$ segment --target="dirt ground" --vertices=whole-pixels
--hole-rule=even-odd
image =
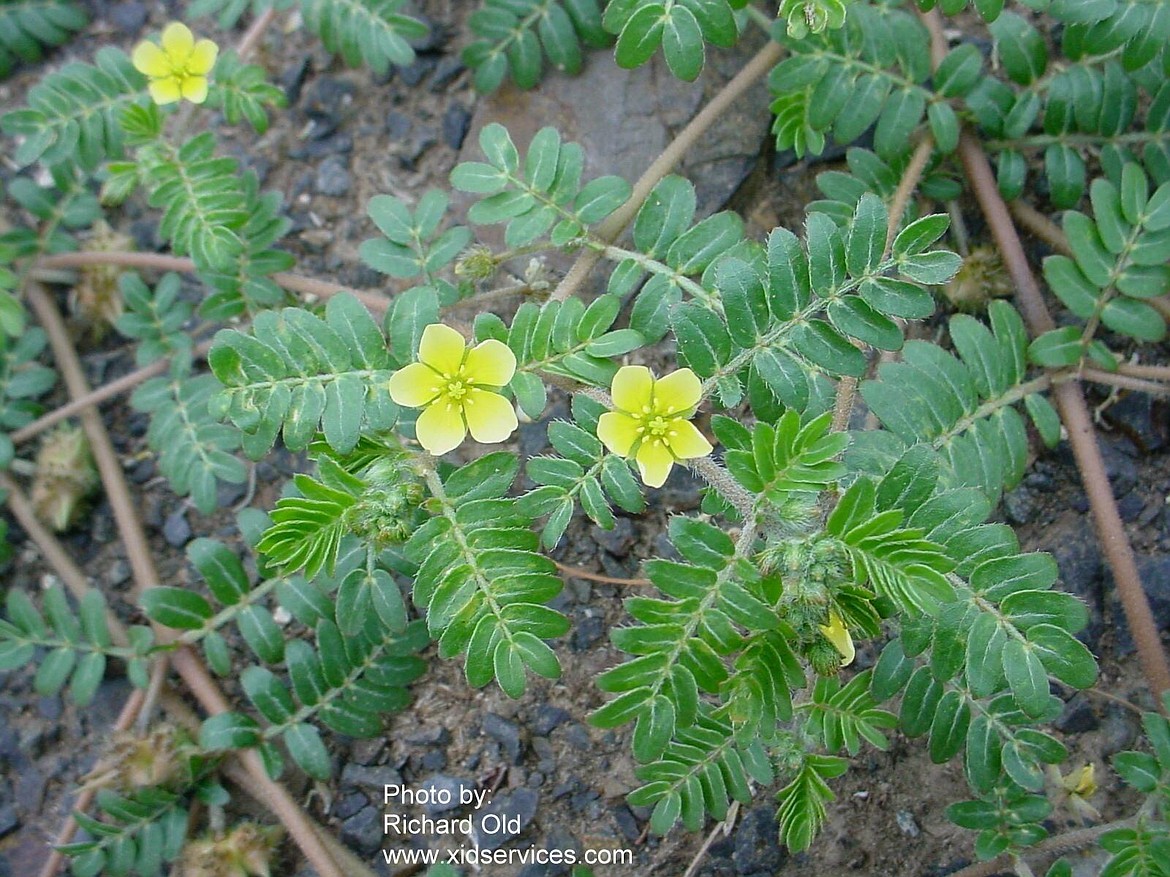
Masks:
[[[521,701],[511,701],[494,686],[478,692],[465,683],[459,663],[433,661],[408,711],[389,719],[385,737],[367,741],[329,740],[337,764],[333,782],[296,788],[302,802],[371,865],[381,859],[384,784],[488,787],[524,821],[516,847],[631,850],[632,865],[595,868],[595,874],[682,874],[699,851],[706,835],[647,836],[648,811],[627,806],[624,795],[636,786],[627,730],[605,733],[588,725],[586,715],[604,702],[592,679],[620,660],[606,633],[624,621],[622,600],[634,587],[570,577],[555,605],[573,620],[573,630],[557,644],[565,675],[555,683],[537,681]],[[473,3],[429,0],[417,6],[436,26],[413,67],[384,78],[344,68],[303,32],[273,27],[257,58],[288,93],[290,106],[261,138],[239,128],[220,130],[223,146],[260,174],[264,188],[282,191],[294,229],[284,244],[297,254],[299,272],[371,290],[390,286],[356,258],[359,243],[374,233],[363,206],[374,194],[391,193],[412,200],[428,187],[444,186],[478,103],[459,60],[462,20]],[[942,810],[967,794],[960,764],[932,765],[922,742],[894,737],[889,752],[866,750],[838,783],[824,835],[809,853],[791,857],[777,846],[770,790],[762,790],[732,831],[713,840],[694,873],[715,877],[810,874],[943,875],[971,861],[973,836],[948,824]],[[123,678],[106,679],[93,706],[82,711],[59,698],[36,697],[28,670],[0,676],[0,876],[34,874],[69,804],[77,779],[92,766],[129,686]],[[1066,585],[1092,607],[1089,645],[1102,660],[1101,690],[1149,707],[1106,569],[1094,542],[1085,500],[1066,446],[1039,454],[1022,486],[1009,496],[1001,515],[1016,526],[1026,547],[1054,551]],[[1165,505],[1170,482],[1167,409],[1137,396],[1113,400],[1101,412],[1101,432],[1114,485],[1164,628],[1170,624],[1170,516]],[[248,499],[244,486],[224,486],[216,514],[205,517],[174,496],[157,474],[144,437],[147,420],[120,400],[102,410],[130,476],[166,583],[191,581],[181,549],[195,535],[232,539],[233,507]],[[699,485],[678,472],[640,517],[619,516],[616,529],[606,533],[579,517],[553,556],[566,565],[617,578],[638,577],[640,560],[667,550],[664,534],[668,516],[698,510]],[[1136,717],[1116,701],[1090,693],[1073,696],[1056,727],[1078,761],[1095,761],[1103,781],[1096,803],[1106,819],[1124,813],[1128,800],[1102,762],[1137,738]],[[764,149],[753,185],[739,188],[735,202],[757,225],[779,220],[797,229],[818,167],[787,166]],[[80,39],[52,55],[47,64],[87,56],[110,41],[127,49],[178,13],[178,5],[93,2],[91,26]],[[111,599],[128,594],[130,574],[104,500],[63,541]],[[51,575],[18,526],[9,522],[16,556],[4,585],[35,591]],[[132,347],[114,339],[83,352],[91,383],[113,379],[133,368]],[[253,506],[270,509],[284,482],[303,462],[279,452],[257,467]],[[40,69],[33,67],[0,84],[0,109],[16,108]],[[151,216],[132,207],[119,220],[145,250],[155,248]],[[543,450],[543,423],[523,427],[516,442],[526,456]],[[484,872],[503,877],[568,873],[564,868],[487,867]],[[290,853],[273,872],[307,876]],[[858,670],[875,661],[878,643],[859,648]],[[567,400],[554,396],[546,417],[566,416]],[[1088,860],[1079,873],[1096,873]],[[0,179],[15,173],[6,162]]]

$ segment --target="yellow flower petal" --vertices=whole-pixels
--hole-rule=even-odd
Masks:
[[[658,488],[664,484],[674,463],[674,459],[668,448],[661,441],[651,440],[646,440],[641,445],[636,455],[636,459],[643,482],[648,486]]]
[[[389,389],[391,397],[395,403],[408,407],[421,407],[430,403],[438,396],[441,390],[441,378],[435,371],[422,363],[412,363],[397,371],[392,376],[389,383]]]
[[[471,389],[463,401],[463,413],[472,436],[477,441],[485,443],[498,443],[507,439],[518,427],[517,417],[511,403],[501,395],[480,389]]]
[[[465,342],[461,334],[452,328],[442,324],[431,324],[424,329],[419,348],[419,360],[443,375],[453,377],[458,373],[464,359]]]
[[[623,456],[628,456],[634,444],[640,437],[638,430],[639,422],[633,418],[621,412],[607,412],[600,416],[597,429],[597,436],[611,452]]]
[[[670,450],[676,459],[691,459],[707,456],[713,450],[712,446],[693,423],[681,418],[675,418],[668,423],[666,435]]]
[[[162,105],[179,101],[181,97],[181,89],[178,81],[172,77],[152,80],[148,86],[150,95],[157,104]]]
[[[699,404],[702,397],[702,389],[700,380],[690,368],[684,368],[665,376],[654,383],[653,392],[654,399],[653,403],[655,414],[668,415],[689,411]]]
[[[651,404],[655,381],[649,369],[643,366],[626,366],[619,369],[613,379],[611,387],[611,394],[616,408],[630,413],[642,413],[645,407]]]
[[[474,384],[501,387],[507,385],[514,375],[516,368],[516,358],[511,349],[505,344],[493,339],[481,342],[468,352],[464,369],[467,379]]]
[[[832,644],[842,656],[841,666],[846,666],[853,662],[855,655],[855,648],[851,637],[840,616],[835,612],[830,612],[829,624],[819,626],[819,630]]]
[[[208,92],[208,79],[204,76],[189,76],[182,79],[181,90],[182,97],[193,103],[198,104],[202,103],[206,99]]]
[[[200,39],[195,45],[187,64],[187,72],[194,76],[204,76],[213,69],[218,53],[218,46],[212,41],[208,39]]]
[[[171,66],[166,55],[160,47],[151,41],[142,41],[133,49],[132,60],[133,66],[140,72],[149,77],[158,78],[168,77],[171,73]]]
[[[444,401],[440,401],[427,407],[419,416],[416,422],[416,435],[419,441],[428,452],[436,456],[442,455],[456,448],[465,439],[466,431],[460,408]]]
[[[180,22],[173,22],[164,29],[161,37],[162,47],[173,67],[181,67],[185,66],[194,48],[194,38],[192,33],[186,25]]]

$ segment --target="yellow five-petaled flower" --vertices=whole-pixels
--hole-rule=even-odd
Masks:
[[[661,487],[675,462],[703,457],[712,451],[712,445],[689,420],[702,397],[701,382],[691,369],[684,368],[656,380],[648,368],[641,366],[625,366],[618,371],[613,380],[611,390],[615,411],[605,413],[599,419],[597,436],[613,453],[628,457],[633,456],[639,467],[642,479],[648,486]]]
[[[486,340],[468,350],[460,332],[441,324],[431,324],[424,329],[419,348],[419,361],[397,371],[391,378],[389,388],[392,399],[400,405],[425,409],[416,421],[416,436],[426,450],[437,457],[459,446],[469,430],[475,440],[486,443],[501,443],[516,430],[518,423],[512,404],[495,390],[507,385],[516,371],[516,359],[511,350],[499,340]]]
[[[202,103],[208,95],[208,75],[216,62],[218,46],[209,39],[200,39],[197,43],[189,27],[175,21],[162,31],[161,45],[145,40],[135,47],[132,57],[134,67],[149,78],[149,93],[157,104],[163,105],[185,99],[197,104]]]
[[[842,656],[841,666],[846,666],[852,663],[855,657],[855,647],[851,636],[839,613],[830,610],[829,619],[829,624],[819,626],[819,630]]]

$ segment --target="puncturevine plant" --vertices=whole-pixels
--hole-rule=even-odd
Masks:
[[[328,779],[331,735],[378,736],[427,666],[419,653],[461,662],[468,684],[523,698],[533,676],[557,678],[569,619],[549,605],[563,585],[549,552],[581,513],[603,529],[639,511],[677,465],[706,482],[701,512],[670,519],[671,558],[643,558],[649,588],[624,601],[629,620],[609,633],[624,659],[596,679],[604,698],[589,722],[628,730],[639,781],[628,801],[651,808],[653,832],[735,819],[735,804],[774,795],[782,843],[797,851],[814,844],[838,778],[865,747],[885,748],[893,731],[921,738],[934,762],[960,759],[971,793],[947,812],[975,835],[973,876],[1013,867],[1023,876],[1054,853],[1097,842],[1111,855],[1103,875],[1170,875],[1170,675],[1101,466],[1080,386],[1087,381],[1166,394],[1168,367],[1131,365],[1128,355],[1164,338],[1170,277],[1170,13],[1139,0],[989,0],[910,3],[826,0],[483,0],[469,19],[464,57],[481,92],[579,71],[589,50],[611,47],[620,66],[637,67],[661,52],[675,77],[694,81],[708,56],[762,26],[769,41],[636,182],[583,176],[584,152],[549,126],[522,144],[496,123],[479,133],[482,160],[458,164],[449,184],[472,199],[461,226],[438,189],[413,202],[378,194],[367,205],[378,232],[359,252],[393,292],[356,292],[296,273],[280,199],[220,150],[205,113],[263,132],[283,95],[247,57],[269,22],[295,5],[301,26],[347,63],[382,72],[413,60],[410,40],[427,31],[401,0],[194,0],[186,17],[127,52],[113,47],[49,71],[0,122],[16,174],[4,184],[9,228],[0,238],[0,478],[12,514],[65,583],[34,596],[10,587],[0,628],[0,670],[35,664],[34,689],[87,703],[113,663],[135,684],[109,753],[90,776],[43,872],[152,875],[179,861],[186,874],[266,874],[280,831],[251,823],[223,824],[231,795],[257,797],[322,877],[370,872],[317,827],[278,781],[289,770]],[[1048,555],[1023,552],[1011,527],[990,520],[1003,493],[1023,477],[1030,445],[1066,437],[1078,462],[1151,691],[1142,750],[1118,754],[1112,768],[1144,798],[1131,819],[1045,839],[1054,799],[1092,816],[1093,768],[1073,766],[1046,795],[1045,772],[1069,758],[1050,726],[1066,692],[1095,684],[1096,659],[1076,637],[1088,618]],[[249,576],[237,547],[200,537],[186,548],[200,587],[162,586],[95,402],[134,388],[130,404],[151,417],[147,441],[173,491],[210,513],[220,482],[238,482],[279,443],[308,461],[271,510],[242,510],[238,530],[259,576]],[[846,146],[844,165],[821,174],[803,226],[752,238],[732,211],[697,218],[695,186],[670,170],[721,110],[758,78],[767,77],[776,146],[806,157]],[[93,483],[96,465],[132,564],[140,625],[124,627],[49,532],[74,521]],[[16,0],[0,5],[0,75],[42,57],[87,25],[73,0]],[[76,283],[80,315],[135,341],[138,372],[92,393],[46,283]],[[105,232],[106,247],[79,251],[78,231],[116,217],[128,198],[152,208],[173,256],[129,253]],[[571,399],[571,417],[546,423],[550,453],[522,461],[510,443],[520,417],[541,424],[551,390]],[[502,291],[501,268],[559,251],[576,260],[565,276]],[[961,306],[934,341],[905,338],[910,324],[933,317],[946,284]],[[253,23],[235,52],[197,35],[205,15]],[[58,433],[53,460],[23,457],[27,441],[70,415],[85,429]],[[990,236],[968,260],[960,221],[978,205]],[[1055,254],[1030,264],[1014,222],[1042,231]],[[197,699],[201,717],[164,695],[174,674]],[[40,401],[61,377],[73,403],[44,415]],[[853,672],[858,641],[883,643],[874,667]],[[33,468],[46,499],[33,506],[16,478]],[[942,17],[961,15],[972,36],[945,40]],[[204,295],[193,307],[173,271],[194,275]],[[476,228],[503,225],[503,249],[478,242]],[[236,676],[244,697],[229,703],[215,678]],[[642,364],[653,349],[677,358],[658,373]],[[1059,228],[1023,201],[1064,212]],[[582,280],[601,271],[605,289],[587,294]],[[859,396],[872,418],[851,418]]]

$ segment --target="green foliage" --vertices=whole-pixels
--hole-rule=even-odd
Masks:
[[[1170,813],[1170,724],[1162,714],[1145,713],[1142,721],[1145,739],[1149,742],[1150,752],[1125,751],[1114,756],[1112,765],[1127,785],[1146,796],[1147,806],[1134,827],[1117,829],[1103,834],[1100,844],[1112,857],[1101,873],[1110,877],[1163,875],[1170,852],[1170,831],[1167,827],[1167,817]],[[1163,694],[1163,702],[1167,703],[1167,696]]]
[[[74,163],[86,170],[94,170],[103,159],[120,157],[125,137],[118,118],[141,94],[145,80],[122,51],[107,46],[97,52],[94,65],[71,63],[55,73],[48,74],[28,91],[28,107],[12,111],[0,118],[0,129],[10,136],[25,138],[11,156],[21,167],[40,160],[48,164]]]
[[[384,336],[363,306],[346,294],[330,298],[323,320],[297,307],[257,314],[250,334],[234,330],[221,330],[208,356],[209,365],[224,389],[210,401],[214,416],[230,418],[243,432],[244,451],[255,460],[268,451],[279,433],[290,450],[304,450],[320,428],[331,446],[343,452],[353,449],[361,432],[388,429],[397,419],[398,408],[389,398],[388,385],[392,364]]]
[[[184,795],[158,788],[147,788],[128,795],[120,795],[108,789],[99,790],[95,798],[96,807],[107,818],[98,819],[81,812],[73,813],[78,824],[93,839],[64,845],[58,849],[72,858],[71,873],[77,877],[94,877],[98,875],[152,877],[161,873],[164,866],[178,858],[187,837],[189,813]]]
[[[908,151],[913,146],[913,134],[930,106],[939,102],[924,85],[931,72],[927,34],[920,22],[909,12],[886,5],[853,4],[843,27],[808,36],[798,41],[787,40],[792,55],[773,69],[768,82],[775,97],[772,107],[778,149],[794,149],[798,156],[823,152],[830,132],[837,143],[850,144],[875,123],[874,149],[884,160]],[[943,116],[931,127],[955,125],[953,112],[935,110]]]
[[[463,226],[452,226],[439,234],[439,228],[448,207],[448,197],[440,190],[429,190],[420,200],[414,211],[398,198],[382,195],[372,197],[366,211],[385,237],[365,240],[359,250],[362,261],[376,270],[393,277],[411,278],[421,275],[429,283],[437,272],[452,262],[471,240],[471,232]]]
[[[478,91],[485,93],[496,90],[509,73],[518,87],[527,89],[535,86],[543,78],[545,58],[553,68],[569,74],[579,73],[583,62],[582,46],[597,48],[609,45],[611,38],[602,26],[602,15],[598,0],[485,0],[469,18],[468,27],[476,38],[463,52],[463,62],[475,71],[474,82]]]
[[[620,67],[633,68],[646,63],[661,46],[668,68],[676,77],[688,81],[696,79],[705,64],[706,43],[721,47],[730,47],[736,43],[738,31],[733,9],[746,5],[740,0],[620,0],[611,0],[605,10],[603,25],[605,30],[617,35],[615,57]]]
[[[427,626],[438,643],[440,657],[450,658],[465,653],[465,674],[469,683],[479,688],[496,679],[505,693],[517,699],[526,691],[528,670],[549,679],[560,676],[559,660],[545,641],[565,634],[569,620],[546,605],[563,587],[552,561],[537,552],[538,539],[531,529],[531,519],[516,500],[504,497],[518,472],[518,460],[507,452],[488,454],[442,478],[431,472],[427,477],[427,487],[437,504],[433,517],[415,531],[405,546],[406,557],[417,566],[412,596],[415,606],[426,613]]]
[[[826,818],[825,805],[835,798],[826,781],[842,775],[849,765],[845,759],[833,756],[808,754],[792,781],[776,794],[779,805],[777,816],[781,826],[780,840],[793,852],[806,851],[818,833]]]
[[[1028,793],[1017,786],[999,787],[982,799],[955,803],[947,807],[947,816],[958,825],[979,832],[976,842],[976,853],[980,860],[990,859],[1010,849],[1031,845],[1043,839],[1048,833],[1039,823],[1049,815],[1052,807],[1044,796]]]
[[[141,367],[163,358],[188,357],[192,348],[192,339],[184,328],[192,313],[191,304],[179,298],[181,283],[179,275],[172,273],[165,274],[152,291],[135,272],[125,272],[119,278],[119,287],[125,309],[115,326],[123,336],[136,340],[136,364]]]
[[[522,247],[549,233],[554,246],[562,246],[581,237],[587,226],[600,222],[624,203],[629,197],[630,187],[626,181],[614,176],[600,177],[580,186],[585,155],[576,143],[562,143],[559,133],[554,128],[543,128],[534,136],[522,163],[519,153],[506,129],[496,122],[481,129],[479,143],[488,163],[463,162],[451,172],[451,183],[454,188],[483,197],[468,210],[468,219],[475,224],[506,223],[505,240],[508,247]]]
[[[80,5],[67,0],[14,0],[0,4],[0,78],[7,77],[18,62],[32,63],[41,59],[44,48],[62,45],[76,32],[82,30],[89,21],[85,11]]]
[[[1121,170],[1119,185],[1104,177],[1094,180],[1091,189],[1093,219],[1073,210],[1065,213],[1063,225],[1075,258],[1055,255],[1044,260],[1044,275],[1051,289],[1074,315],[1085,322],[1084,327],[1067,326],[1044,333],[1032,342],[1028,354],[1037,364],[1049,367],[1076,367],[1087,357],[1097,365],[1113,370],[1116,364],[1113,355],[1094,335],[1099,325],[1142,342],[1162,341],[1166,333],[1165,319],[1146,301],[1170,290],[1170,271],[1165,264],[1170,256],[1170,184],[1163,184],[1150,196],[1147,177],[1137,164],[1127,163]]]
[[[406,0],[301,0],[301,12],[306,27],[318,36],[327,49],[340,55],[349,66],[364,64],[380,74],[386,74],[391,64],[406,66],[413,62],[415,56],[409,40],[425,37],[428,32],[427,26],[418,20],[399,12]]]
[[[74,612],[61,585],[57,584],[43,592],[43,616],[24,592],[16,588],[8,589],[6,604],[7,620],[0,620],[0,672],[9,671],[23,666],[38,656],[38,648],[48,650],[39,656],[33,689],[42,696],[53,696],[68,686],[71,700],[79,706],[86,706],[91,702],[104,676],[108,657],[127,661],[129,677],[140,686],[146,685],[146,658],[153,640],[149,628],[135,627],[130,632],[132,645],[124,647],[114,646],[107,623],[105,599],[98,590],[88,590]]]
[[[194,18],[215,15],[220,29],[229,30],[234,27],[245,12],[250,11],[254,16],[258,16],[268,9],[284,10],[292,7],[298,0],[194,0],[186,8],[187,17]]]
[[[85,179],[75,174],[69,166],[62,165],[52,168],[52,186],[43,186],[24,176],[13,179],[8,186],[8,194],[40,224],[38,229],[17,228],[4,233],[3,242],[12,249],[12,257],[33,257],[39,255],[77,250],[77,240],[68,232],[85,228],[93,224],[100,214],[97,200],[89,190]]]
[[[284,93],[276,86],[267,81],[266,73],[262,67],[243,63],[234,51],[227,51],[218,57],[215,68],[215,76],[207,98],[207,106],[222,109],[228,122],[235,125],[242,118],[247,120],[257,134],[264,134],[268,127],[268,118],[265,107],[281,108],[286,104]]]
[[[989,310],[991,330],[972,316],[958,315],[950,320],[950,332],[958,357],[926,342],[910,341],[903,347],[902,362],[882,364],[876,380],[863,381],[861,395],[889,432],[857,434],[856,460],[872,452],[892,461],[908,446],[921,442],[935,447],[947,461],[952,485],[976,487],[996,502],[1002,490],[1016,485],[1023,474],[1028,450],[1024,420],[1014,406],[1029,399],[1029,412],[1041,427],[1052,408],[1041,396],[1027,391],[1025,355],[1028,341],[1022,320],[1009,304],[994,301]]]
[[[7,468],[13,459],[15,450],[7,433],[31,423],[41,411],[41,406],[35,401],[54,385],[56,376],[53,370],[35,361],[47,344],[44,332],[36,327],[13,339],[8,333],[0,333],[0,431],[0,467]]]

